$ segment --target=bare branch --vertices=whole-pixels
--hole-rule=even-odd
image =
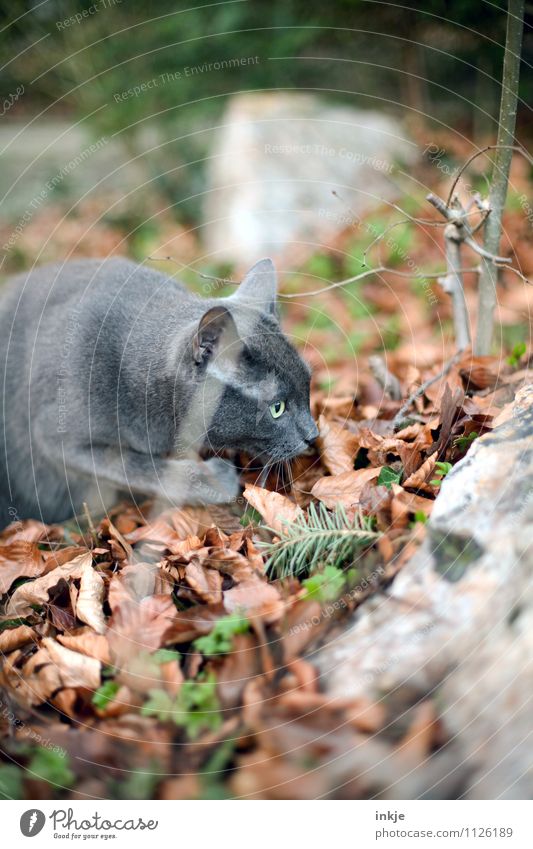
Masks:
[[[398,412],[393,421],[393,427],[395,431],[400,430],[406,422],[405,415],[416,399],[424,394],[427,388],[448,374],[464,353],[464,349],[459,349],[444,365],[440,372],[423,382],[407,399]]]
[[[497,254],[502,232],[502,217],[506,199],[515,132],[524,12],[524,0],[509,0],[508,4],[507,25],[497,143],[497,151],[493,167],[490,194],[491,213],[487,219],[484,230],[484,250],[491,255]],[[478,316],[477,329],[474,351],[476,355],[487,355],[490,351],[493,332],[494,311],[496,304],[496,292],[497,274],[495,262],[492,258],[484,258],[479,282],[478,299]]]
[[[465,235],[463,240],[468,246],[482,257],[488,259],[497,264],[502,265],[512,264],[512,259],[510,258],[498,256],[489,252],[475,241],[471,236]]]
[[[443,281],[443,286],[450,294],[452,298],[456,344],[461,351],[470,344],[469,317],[465,298],[461,266],[461,246],[464,234],[460,231],[463,230],[454,223],[450,223],[445,230],[445,248],[448,272]]]
[[[492,150],[507,150],[514,151],[522,155],[533,165],[533,158],[521,147],[517,145],[512,145],[497,144],[493,145],[488,145],[470,156],[463,165],[456,176],[449,192],[448,198],[446,202],[446,206],[449,206],[455,189],[460,178],[469,165],[473,161],[478,157]]]
[[[384,393],[392,399],[397,401],[401,399],[402,395],[401,385],[397,377],[388,370],[385,360],[380,355],[374,355],[369,357],[368,363],[373,374],[378,383],[382,386]]]
[[[466,212],[458,199],[453,198],[453,205],[448,206],[437,196],[431,193],[426,198],[444,217],[448,222],[444,232],[447,267],[447,274],[439,281],[445,291],[451,295],[452,299],[456,343],[459,349],[463,349],[470,344],[470,329],[468,312],[464,292],[464,288],[461,267],[461,248],[462,244],[468,236],[469,231],[464,219]]]
[[[340,287],[343,287],[359,280],[375,274],[385,273],[409,279],[438,279],[443,277],[443,272],[439,272],[423,274],[414,274],[406,272],[401,272],[395,269],[384,266],[378,266],[347,279],[333,283],[319,289],[308,292],[286,294],[281,292],[279,296],[287,299],[294,298],[299,298],[326,293]],[[465,273],[479,271],[478,267],[459,268],[458,271]]]

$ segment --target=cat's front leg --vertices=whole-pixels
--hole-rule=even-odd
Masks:
[[[94,446],[75,447],[64,453],[64,465],[69,478],[75,475],[111,484],[119,489],[168,501],[177,505],[220,504],[233,501],[239,495],[239,483],[237,471],[232,464],[215,457],[205,462],[200,460],[166,458],[108,446]]]

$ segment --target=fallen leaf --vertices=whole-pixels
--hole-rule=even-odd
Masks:
[[[202,546],[202,544],[198,536],[194,534],[189,535],[183,539],[177,532],[164,518],[160,517],[144,526],[139,527],[134,531],[128,534],[126,538],[128,542],[134,544],[143,541],[148,541],[162,545],[173,554],[183,554]]]
[[[250,619],[257,617],[270,624],[280,619],[284,611],[285,606],[276,587],[257,577],[239,584],[223,593],[225,610],[229,613],[240,613]]]
[[[198,562],[190,562],[185,569],[185,578],[190,587],[194,590],[201,600],[210,603],[217,604],[222,602],[222,579],[220,573],[215,570],[206,568]]]
[[[286,522],[294,522],[298,517],[303,515],[302,509],[288,498],[279,493],[267,490],[254,485],[248,485],[244,492],[244,496],[250,505],[261,514],[266,524],[282,536],[285,531],[285,526]]]
[[[68,563],[54,569],[36,580],[25,583],[16,589],[11,598],[7,607],[8,615],[24,616],[30,613],[32,604],[38,605],[46,603],[49,599],[48,591],[52,589],[63,579],[67,581],[81,577],[85,565],[92,563],[92,553],[88,551],[79,555]]]
[[[429,457],[418,470],[407,478],[403,483],[403,488],[420,489],[429,492],[433,492],[433,488],[428,482],[432,475],[435,467],[437,454],[434,454]]]
[[[30,657],[21,670],[20,665],[21,655],[19,650],[3,658],[2,675],[4,686],[11,690],[21,704],[37,705],[47,701],[51,695],[61,688],[63,684],[59,670],[46,648],[42,647]]]
[[[80,587],[75,610],[77,618],[88,625],[98,634],[103,634],[106,629],[106,623],[103,611],[104,593],[104,581],[100,574],[93,567],[90,561],[86,561],[82,569]]]
[[[163,636],[173,622],[176,611],[171,595],[149,595],[139,598],[132,587],[120,576],[115,576],[111,582],[109,593],[109,601],[112,611],[112,616],[108,624],[106,635],[108,639],[113,662],[117,665],[123,665],[142,651],[153,651],[161,647]]]
[[[85,629],[83,633],[74,635],[70,634],[57,634],[57,640],[65,647],[78,652],[84,655],[95,658],[105,665],[111,665],[111,660],[108,641],[106,636],[94,633],[92,630]]]
[[[222,605],[211,606],[205,605],[197,605],[184,611],[178,612],[170,624],[163,637],[163,645],[179,644],[189,642],[200,636],[209,634],[217,620],[226,615],[226,611]]]
[[[237,583],[253,578],[256,574],[251,564],[251,554],[247,557],[237,552],[230,549],[217,548],[209,551],[206,556],[204,563],[210,567],[217,570],[221,573],[230,576]],[[261,562],[261,572],[263,565],[263,561],[260,554],[254,549],[252,544],[252,552],[255,559],[254,563],[258,569]]]
[[[55,526],[48,526],[38,521],[29,519],[19,522],[15,522],[6,527],[0,534],[0,541],[4,544],[9,544],[16,541],[23,541],[31,543],[39,542],[43,539],[52,540],[57,540],[61,538],[62,534],[59,528]]]
[[[333,509],[340,505],[347,509],[357,505],[362,491],[365,484],[378,478],[381,468],[369,468],[347,472],[337,475],[322,478],[313,486],[312,495],[323,503],[329,509]]]
[[[225,656],[222,662],[218,662],[216,671],[217,679],[217,692],[221,701],[223,708],[227,709],[236,707],[241,701],[242,693],[246,683],[260,673],[260,662],[255,640],[251,634],[236,634],[233,638],[233,644],[231,652]]]
[[[25,624],[15,628],[5,630],[0,633],[0,654],[6,654],[18,648],[23,645],[35,640],[36,636],[33,629]]]
[[[47,650],[52,661],[55,665],[61,679],[61,687],[80,687],[87,688],[94,690],[100,686],[101,662],[95,658],[87,656],[67,648],[51,638],[43,638],[42,645]]]
[[[19,539],[0,547],[0,596],[8,591],[15,580],[22,577],[36,577],[42,574],[46,565],[41,552],[35,543]]]
[[[318,444],[322,462],[328,471],[334,475],[353,470],[354,464],[360,445],[358,437],[340,424],[327,420],[324,415],[320,415],[318,423],[319,431]]]

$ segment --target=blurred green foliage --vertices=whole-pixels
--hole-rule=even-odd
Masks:
[[[489,132],[495,131],[506,11],[496,4],[484,4],[482,16],[478,6],[466,0],[415,0],[409,7],[358,0],[335,0],[327,4],[314,0],[230,0],[208,4],[162,0],[154,7],[117,0],[53,0],[35,5],[27,0],[0,0],[0,25],[8,27],[0,50],[2,91],[9,93],[24,85],[21,110],[67,113],[90,126],[96,136],[118,134],[129,157],[138,157],[156,186],[184,210],[195,211],[195,195],[203,189],[201,162],[207,155],[229,93],[262,89],[314,90],[326,93],[329,100],[345,101],[368,108],[406,108],[448,123],[484,121]],[[532,76],[525,61],[520,90],[526,102],[533,92]],[[524,57],[529,56],[531,41],[526,26]]]

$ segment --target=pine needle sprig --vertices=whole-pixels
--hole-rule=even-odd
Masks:
[[[361,549],[367,547],[381,535],[373,529],[373,520],[357,512],[353,518],[348,517],[346,511],[341,505],[331,512],[320,502],[317,507],[313,502],[308,509],[307,515],[303,513],[293,521],[284,521],[284,534],[280,538],[279,533],[272,528],[267,528],[279,537],[275,542],[260,543],[267,555],[267,572],[281,578],[298,575],[305,571],[312,571],[321,563],[336,566],[340,566],[352,560]]]

